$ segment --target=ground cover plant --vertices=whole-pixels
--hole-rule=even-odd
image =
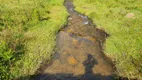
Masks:
[[[9,80],[13,78],[21,77],[22,76],[33,75],[43,61],[48,59],[50,61],[53,50],[55,46],[55,42],[56,34],[61,27],[66,24],[66,19],[68,14],[66,10],[63,5],[64,1],[65,0],[0,0],[0,79],[3,80]]]
[[[76,10],[83,14],[87,15],[90,19],[92,19],[94,24],[96,24],[98,28],[105,30],[110,36],[108,37],[104,46],[105,46],[105,52],[108,56],[112,58],[115,63],[115,67],[117,68],[117,73],[120,76],[131,78],[137,78],[141,80],[142,78],[142,34],[141,36],[142,32],[142,0],[74,0],[74,5],[75,3]]]

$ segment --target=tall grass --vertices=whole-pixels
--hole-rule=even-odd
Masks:
[[[21,77],[22,76],[33,75],[35,72],[40,66],[43,61],[48,59],[50,61],[55,45],[56,34],[61,27],[66,24],[66,19],[68,15],[66,10],[63,5],[64,0],[0,0],[0,79],[5,80],[9,80],[13,78]]]
[[[93,23],[97,25],[97,27],[106,31],[110,36],[111,37],[107,38],[105,45],[105,53],[112,58],[116,65],[115,65],[117,69],[117,73],[121,76],[127,77],[130,78],[135,78],[142,79],[142,34],[141,36],[142,32],[142,0],[100,0],[74,0],[75,6],[76,6],[76,10],[86,15],[93,20]]]

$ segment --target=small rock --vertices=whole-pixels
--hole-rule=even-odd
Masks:
[[[72,29],[68,29],[67,32],[70,33],[74,31]]]
[[[84,16],[85,19],[88,19],[87,16]]]
[[[64,55],[69,54],[67,52],[63,52]]]
[[[74,45],[78,45],[79,41],[75,39],[73,39],[73,43]]]
[[[85,25],[90,23],[87,21],[82,23],[85,24]]]
[[[72,12],[73,10],[73,8],[71,8],[68,10]]]
[[[74,48],[78,49],[82,46],[80,46],[80,43],[77,39],[73,39],[72,43],[74,47]]]
[[[128,13],[127,15],[126,13],[126,18],[135,19],[135,14],[133,13]]]
[[[71,65],[76,65],[77,63],[77,61],[74,56],[69,56],[67,61],[69,61],[67,62]]]
[[[78,43],[78,40],[77,39],[73,39],[74,44],[75,43]]]
[[[71,16],[70,18],[69,16],[68,20],[72,20]]]
[[[69,27],[71,24],[72,23],[68,23]]]
[[[90,37],[89,36],[85,38],[91,41],[96,42],[96,38]]]

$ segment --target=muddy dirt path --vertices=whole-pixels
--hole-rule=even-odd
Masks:
[[[103,52],[103,44],[107,35],[105,32],[98,29],[97,29],[87,17],[78,13],[74,10],[74,8],[72,0],[66,0],[65,2],[65,6],[67,9],[70,15],[68,18],[68,25],[57,34],[57,38],[56,43],[57,41],[57,47],[56,45],[57,50],[54,56],[53,61],[50,65],[51,66],[46,66],[42,71],[35,79],[36,80],[113,80],[113,67],[111,61],[107,58]]]

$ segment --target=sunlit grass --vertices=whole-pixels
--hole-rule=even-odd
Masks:
[[[18,65],[17,66],[18,70],[14,71],[16,70],[14,69],[15,70],[13,71],[17,73],[15,74],[18,75],[20,74],[18,73],[22,73],[21,76],[25,75],[29,75],[34,74],[35,71],[39,68],[41,63],[44,61],[48,60],[50,61],[52,53],[56,43],[55,44],[56,34],[60,28],[64,25],[66,21],[66,17],[67,13],[65,11],[64,7],[58,9],[59,12],[56,12],[57,11],[56,7],[59,8],[56,6],[54,7],[52,7],[51,10],[53,10],[53,14],[52,11],[50,16],[55,16],[50,18],[52,19],[48,20],[50,21],[40,23],[40,24],[33,27],[34,28],[30,30],[24,35],[31,37],[36,37],[33,39],[29,40],[26,44],[27,52],[26,50],[25,56],[20,60],[22,61],[17,62]],[[60,10],[64,10],[64,12],[60,12]],[[23,64],[21,68],[20,65],[22,64]],[[56,14],[58,13],[58,17]],[[20,71],[18,72],[15,71]],[[55,9],[55,13],[54,12]],[[48,62],[47,63],[48,65]]]
[[[97,25],[97,27],[106,31],[110,36],[111,37],[107,38],[105,45],[105,53],[113,59],[116,63],[117,73],[121,76],[123,76],[131,78],[142,78],[142,36],[142,4],[141,2],[142,0],[109,0],[74,0],[75,6],[76,6],[76,10],[86,15],[93,20],[93,23]],[[135,15],[132,18],[128,18],[127,15],[131,13]]]
[[[61,27],[66,24],[66,21],[68,14],[64,6],[63,7],[64,0],[0,0],[0,13],[1,11],[0,20],[1,20],[0,25],[0,29],[2,32],[6,29],[13,28],[9,30],[20,30],[16,28],[20,27],[23,31],[22,33],[25,39],[24,42],[24,55],[23,53],[19,60],[12,64],[9,65],[11,65],[10,69],[7,73],[13,78],[21,77],[22,76],[33,75],[35,72],[40,66],[42,62],[46,60],[50,61],[51,58],[53,53],[54,48],[56,44],[55,39],[56,41],[56,34]],[[5,80],[9,80],[9,76],[5,75],[1,75],[5,77]],[[0,38],[1,40],[1,36]],[[10,71],[10,75],[9,73]]]

